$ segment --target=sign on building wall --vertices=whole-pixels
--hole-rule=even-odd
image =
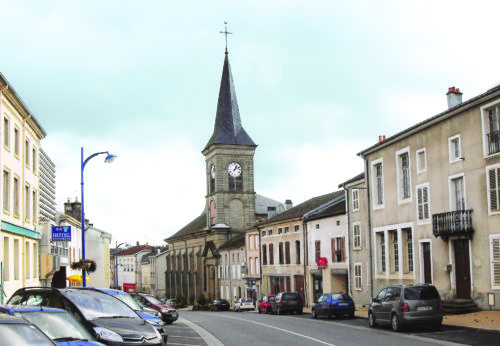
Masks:
[[[319,268],[320,267],[326,267],[327,265],[327,258],[325,257],[319,257],[317,263]]]
[[[52,226],[52,241],[71,241],[71,226]]]

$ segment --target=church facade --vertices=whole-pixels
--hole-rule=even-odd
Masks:
[[[202,293],[209,299],[221,298],[220,279],[217,271],[220,263],[219,248],[233,238],[244,233],[245,229],[253,225],[257,221],[267,218],[269,208],[279,211],[284,209],[283,204],[256,194],[254,187],[254,156],[257,146],[243,128],[239,112],[227,51],[226,50],[220,88],[214,130],[202,153],[205,157],[206,195],[206,204],[202,214],[170,237],[164,240],[170,245],[166,258],[166,297],[183,296],[189,304],[195,303]]]

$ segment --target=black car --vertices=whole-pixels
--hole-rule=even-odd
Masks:
[[[284,313],[292,313],[294,312],[298,314],[302,314],[303,310],[303,303],[300,294],[296,292],[282,292],[277,295],[275,299],[271,304],[271,313],[280,315]]]
[[[229,311],[230,309],[230,304],[227,300],[223,299],[218,299],[220,300],[214,300],[210,308],[211,311]]]
[[[137,343],[150,346],[161,346],[165,345],[159,332],[152,326],[138,316],[132,309],[115,298],[96,289],[90,288],[70,288],[32,287],[18,289],[11,297],[7,303],[13,305],[33,305],[46,306],[64,309],[72,314],[98,341],[110,345],[128,345]]]

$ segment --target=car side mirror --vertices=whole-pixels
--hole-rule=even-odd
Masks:
[[[377,303],[381,301],[377,298],[372,298],[372,302],[375,303]]]

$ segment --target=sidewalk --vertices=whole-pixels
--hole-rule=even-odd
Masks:
[[[480,311],[480,312],[458,315],[445,315],[443,320],[443,324],[448,325],[481,329],[493,331],[500,331],[500,311]],[[368,318],[368,307],[360,307],[356,309],[356,316],[360,318]]]

